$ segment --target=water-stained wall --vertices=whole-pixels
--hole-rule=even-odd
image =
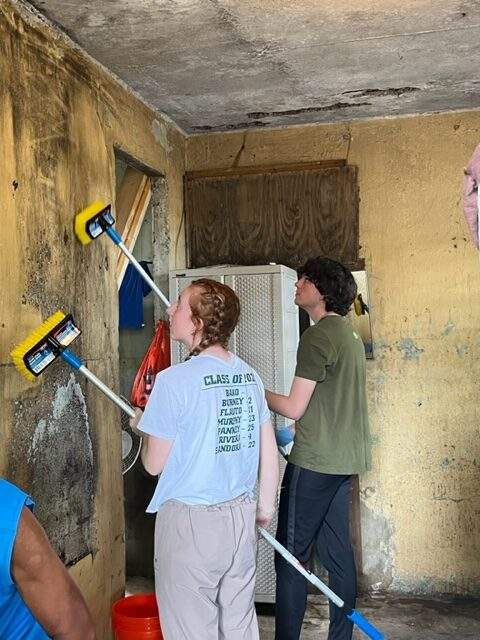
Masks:
[[[480,339],[478,330],[480,310],[480,264],[461,212],[462,171],[480,138],[480,110],[442,115],[363,121],[341,125],[316,125],[272,130],[191,136],[187,141],[186,170],[198,170],[344,159],[359,168],[361,250],[369,276],[375,357],[368,365],[369,402],[374,443],[372,471],[361,478],[361,489],[364,569],[368,583],[375,588],[424,593],[480,594],[480,436],[479,415]]]
[[[99,639],[111,637],[109,608],[113,599],[121,595],[124,583],[124,534],[119,411],[103,395],[64,365],[56,362],[35,384],[22,379],[10,362],[9,350],[56,310],[73,313],[82,334],[73,347],[93,371],[114,389],[118,389],[118,303],[114,269],[117,250],[105,236],[85,247],[79,244],[73,234],[73,215],[97,197],[111,202],[115,193],[115,147],[166,179],[169,233],[176,238],[181,217],[184,139],[177,129],[161,119],[73,45],[18,4],[6,1],[0,4],[0,190],[1,214],[0,237],[0,390],[2,401],[0,416],[0,473],[33,494],[38,506],[37,513],[51,540],[83,589],[97,623]],[[176,250],[181,255],[182,242]]]

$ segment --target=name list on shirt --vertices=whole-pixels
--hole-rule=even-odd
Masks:
[[[235,374],[215,374],[204,376],[202,391],[214,389],[218,391],[217,398],[217,443],[215,453],[219,454],[236,452],[244,448],[252,448],[256,447],[255,432],[255,426],[258,421],[255,410],[254,393],[253,388],[256,384],[254,374],[246,372]]]

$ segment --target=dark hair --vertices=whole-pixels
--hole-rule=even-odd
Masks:
[[[324,298],[325,302],[325,308],[327,312],[331,311],[343,316],[347,314],[357,294],[357,285],[350,270],[337,261],[327,258],[316,257],[308,260],[302,268],[298,270],[298,274],[299,278],[303,276],[315,284],[317,289]]]
[[[218,344],[226,348],[230,336],[237,324],[240,312],[240,304],[237,295],[229,286],[213,280],[204,278],[193,281],[190,286],[193,290],[189,300],[194,324],[199,324],[202,320],[203,326],[202,339],[198,346],[191,351],[189,355],[197,355],[207,347]]]

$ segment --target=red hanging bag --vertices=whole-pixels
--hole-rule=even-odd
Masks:
[[[156,375],[160,371],[170,366],[171,361],[170,356],[170,343],[169,326],[166,321],[161,320],[157,324],[154,337],[137,372],[132,388],[130,401],[135,406],[144,409],[152,389]]]

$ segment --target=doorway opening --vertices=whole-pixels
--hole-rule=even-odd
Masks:
[[[121,152],[116,151],[115,163],[116,181],[116,227],[124,239],[125,244],[163,292],[168,298],[168,271],[170,246],[167,205],[167,188],[165,178],[146,169]],[[157,321],[166,318],[166,309],[120,252],[116,266],[117,285],[119,290],[119,353],[120,393],[129,400],[134,378],[153,337]],[[126,578],[146,579],[149,584],[153,577],[153,561],[154,517],[144,512],[156,486],[156,478],[149,476],[143,469],[141,462],[138,458],[131,468],[124,473],[125,526],[126,561]],[[122,415],[122,426],[128,423],[128,416]]]

